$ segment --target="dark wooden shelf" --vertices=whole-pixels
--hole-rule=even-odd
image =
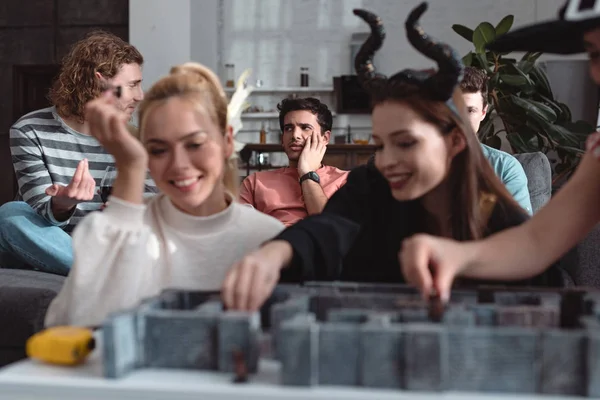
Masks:
[[[327,152],[334,151],[336,152],[341,151],[353,151],[351,152],[360,151],[369,151],[374,152],[378,146],[370,144],[363,145],[359,144],[327,144]],[[262,152],[282,152],[283,148],[281,144],[258,144],[252,143],[250,144],[246,144],[244,148],[251,151]]]
[[[370,144],[365,145],[355,144],[328,144],[326,153],[323,160],[324,164],[347,170],[366,163],[376,150],[377,146]],[[249,175],[251,169],[256,170],[268,169],[270,167],[261,165],[250,166],[249,163],[253,153],[268,153],[283,152],[283,148],[281,144],[258,144],[252,143],[246,145],[240,152],[240,156]]]

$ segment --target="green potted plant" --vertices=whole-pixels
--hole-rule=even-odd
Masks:
[[[482,124],[479,135],[482,142],[495,148],[500,148],[501,140],[498,135],[504,132],[513,153],[520,153],[540,151],[546,154],[554,152],[548,159],[554,159],[554,183],[560,183],[569,178],[579,162],[587,135],[595,130],[593,126],[584,121],[572,121],[571,113],[567,105],[556,100],[546,74],[536,62],[542,53],[525,53],[520,60],[510,57],[509,53],[498,53],[486,50],[485,46],[497,37],[509,31],[514,21],[513,15],[507,15],[495,26],[488,22],[482,22],[474,29],[455,24],[451,29],[474,45],[474,50],[463,57],[463,64],[484,69],[488,75],[489,99],[488,115]],[[501,120],[501,124],[494,123],[496,116]]]

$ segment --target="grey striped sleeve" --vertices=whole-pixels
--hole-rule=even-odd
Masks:
[[[49,221],[56,225],[62,226],[68,224],[68,220],[60,223],[48,214],[50,203],[50,196],[45,194],[45,189],[54,184],[43,158],[41,146],[35,135],[26,133],[22,130],[14,127],[10,129],[10,148],[19,190],[19,197],[30,205],[35,210]]]
[[[106,168],[115,166],[113,156],[106,151],[96,139],[91,136],[82,134],[70,128],[56,113],[54,107],[31,112],[20,119],[10,129],[10,148],[19,188],[18,198],[26,202],[50,223],[61,227],[69,233],[85,215],[101,208],[102,200],[97,191],[92,200],[78,203],[68,221],[60,222],[54,218],[51,208],[51,197],[45,194],[45,190],[53,184],[68,186],[80,161],[85,157],[88,161],[90,174],[96,183],[96,191],[102,186]],[[147,193],[157,193],[157,187],[148,175],[143,189]]]

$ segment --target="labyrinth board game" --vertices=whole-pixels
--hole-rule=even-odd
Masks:
[[[120,378],[136,368],[169,368],[214,370],[233,375],[236,382],[243,382],[256,372],[261,358],[273,358],[281,363],[280,384],[297,386],[336,385],[399,389],[413,391],[464,391],[508,393],[533,393],[590,396],[600,396],[600,357],[599,292],[585,289],[562,290],[496,287],[454,290],[450,301],[444,308],[434,301],[424,301],[414,289],[407,286],[336,283],[309,283],[301,286],[279,285],[260,312],[250,313],[224,310],[218,293],[166,291],[156,298],[148,299],[135,309],[112,315],[103,326],[104,376],[111,378]]]

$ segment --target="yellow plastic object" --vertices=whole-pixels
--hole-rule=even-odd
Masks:
[[[95,340],[91,329],[80,327],[60,326],[46,329],[36,334],[29,338],[26,344],[26,352],[28,357],[40,360],[51,364],[68,365],[76,365],[82,363],[93,350],[95,347]]]

